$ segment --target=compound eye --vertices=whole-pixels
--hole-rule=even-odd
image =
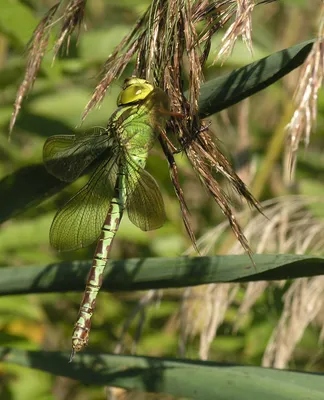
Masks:
[[[145,99],[152,92],[154,88],[149,82],[143,79],[138,78],[134,77],[130,77],[125,79],[122,91],[119,95],[117,101],[117,106],[138,102]]]
[[[131,80],[135,78],[133,77],[129,77],[125,79],[124,82],[122,89],[124,90],[129,86],[132,84],[131,81]]]

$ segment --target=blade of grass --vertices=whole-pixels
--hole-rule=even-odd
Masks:
[[[302,65],[309,53],[315,40],[313,39],[272,54],[246,66],[235,70],[230,73],[207,82],[201,86],[201,94],[199,100],[199,107],[200,117],[204,118],[229,107],[262,90],[274,83],[293,70]]]
[[[26,351],[16,349],[0,348],[0,360],[3,362],[23,366],[78,380],[85,384],[105,385],[148,392],[165,393],[188,398],[206,400],[259,400],[306,400],[319,400],[323,399],[324,385],[323,375],[270,369],[259,367],[245,366],[207,362],[135,356],[124,356],[108,354],[86,354],[78,355],[73,363],[68,363],[68,354],[56,352]]]
[[[247,255],[234,255],[190,258],[186,257],[170,258],[154,258],[122,260],[109,262],[104,273],[103,289],[110,291],[128,291],[192,286],[211,283],[228,282],[241,282],[267,280],[278,280],[320,275],[324,275],[324,258],[299,255],[280,254],[276,255],[258,254],[253,256],[256,266],[256,270]],[[0,276],[0,295],[31,293],[39,293],[77,291],[83,291],[91,261],[73,261],[41,266],[19,267],[10,267],[2,268]]]
[[[60,191],[69,184],[59,180],[47,172],[43,164],[35,164],[30,166],[22,167],[10,175],[7,176],[0,181],[0,223],[22,212],[26,209],[37,204]]]

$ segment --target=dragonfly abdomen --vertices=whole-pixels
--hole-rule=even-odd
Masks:
[[[93,261],[87,281],[86,287],[80,307],[78,316],[72,336],[72,352],[70,360],[72,360],[75,353],[81,350],[87,345],[89,339],[89,335],[91,327],[91,318],[95,308],[97,296],[102,284],[104,270],[107,263],[115,236],[122,218],[125,205],[124,173],[118,173],[115,189],[115,196],[111,201],[109,209],[101,231],[101,233],[97,244]]]

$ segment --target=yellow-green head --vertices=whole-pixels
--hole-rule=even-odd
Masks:
[[[135,77],[130,77],[124,80],[124,84],[122,90],[119,95],[117,101],[117,106],[121,106],[137,102],[145,99],[154,89],[153,85],[146,80]]]

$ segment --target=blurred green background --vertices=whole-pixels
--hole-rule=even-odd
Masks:
[[[91,0],[87,4],[86,29],[83,27],[77,44],[74,36],[68,54],[61,54],[52,66],[52,52],[48,52],[33,90],[23,104],[10,143],[8,139],[8,127],[17,90],[23,78],[25,64],[24,49],[37,23],[54,2],[50,0],[16,1],[2,0],[0,4],[0,179],[21,167],[41,161],[43,143],[47,137],[105,125],[114,108],[122,80],[133,72],[130,65],[121,80],[113,84],[100,108],[92,111],[80,127],[80,117],[98,80],[101,67],[114,47],[129,30],[149,4],[149,1],[121,0],[117,3],[103,0]],[[288,194],[324,195],[323,179],[324,169],[323,93],[319,97],[319,110],[316,131],[306,152],[301,147],[294,186],[287,178],[284,147],[284,127],[291,117],[292,98],[298,79],[297,70],[263,92],[211,118],[213,128],[240,175],[261,201]],[[31,349],[66,350],[70,348],[70,337],[82,294],[9,296],[0,299],[0,344]],[[314,37],[316,33],[319,1],[287,0],[256,8],[253,17],[253,34],[254,54],[252,59],[243,43],[239,41],[233,54],[222,67],[213,62],[223,34],[215,35],[205,73],[206,81],[284,48]],[[211,345],[209,358],[215,360],[260,365],[264,350],[283,310],[283,296],[289,285],[274,286],[259,296],[253,307],[248,310],[240,327],[234,330],[239,305],[244,295],[244,286],[239,288]],[[26,266],[66,260],[89,259],[93,256],[94,246],[74,252],[59,254],[49,247],[48,231],[55,212],[87,179],[82,178],[59,194],[2,225],[0,232],[0,266]],[[159,183],[166,205],[168,221],[163,228],[152,232],[142,232],[128,221],[127,215],[123,220],[112,250],[112,258],[179,256],[191,247],[183,225],[177,200],[170,182],[168,168],[158,145],[153,150],[147,167]],[[178,313],[183,290],[164,291],[161,301],[156,300],[146,308],[144,320],[140,314],[132,323],[124,339],[124,352],[131,352],[133,340],[137,333],[139,322],[143,323],[143,331],[136,347],[137,354],[165,356],[178,355],[179,329]],[[4,399],[98,399],[103,397],[103,388],[86,388],[69,380],[16,367],[1,367],[0,397]],[[101,292],[94,317],[90,346],[91,350],[113,351],[127,319],[143,294],[138,292],[110,294]],[[191,220],[198,239],[225,220],[220,211],[204,191],[185,158],[178,154],[177,159],[182,177],[182,183],[191,214]],[[319,345],[321,322],[314,322],[305,332],[289,364],[290,368],[324,371],[323,345]],[[225,229],[218,240],[209,247],[208,254],[227,253],[234,241],[231,232]],[[183,356],[199,358],[199,329],[191,328]],[[309,208],[316,218],[323,218],[324,208]],[[279,138],[279,146],[268,146],[275,137]],[[233,200],[239,212],[245,206]],[[266,157],[270,157],[273,163],[265,164]],[[252,241],[251,246],[255,250],[258,244]],[[266,172],[260,178],[260,171]]]

